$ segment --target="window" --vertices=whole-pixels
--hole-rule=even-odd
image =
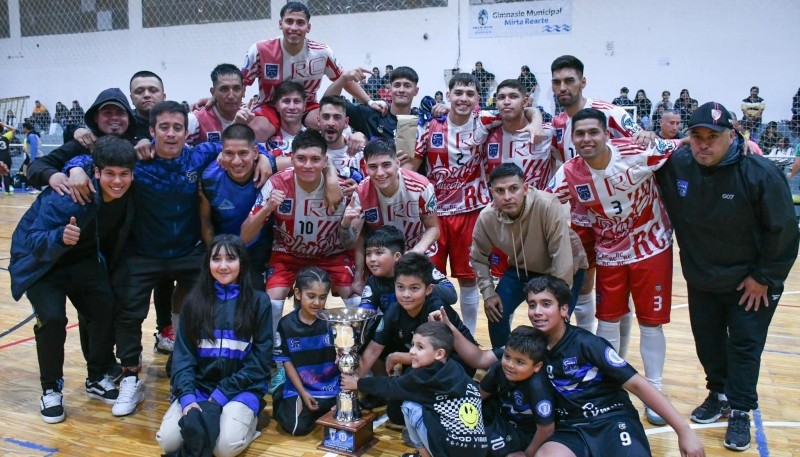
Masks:
[[[143,14],[143,27],[147,28],[186,25],[261,20],[270,18],[271,5],[269,0],[143,0],[142,4]]]
[[[128,0],[62,0],[58,2],[53,2],[49,0],[19,0],[21,32],[23,37],[34,36],[87,33],[110,30],[117,30],[128,29]]]
[[[307,0],[306,3],[311,13],[312,17],[316,15],[331,15],[370,12],[376,12],[425,8],[436,7],[445,7],[449,4],[447,0],[341,0],[337,1],[315,0]]]

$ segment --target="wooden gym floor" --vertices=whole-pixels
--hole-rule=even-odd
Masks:
[[[144,365],[142,377],[147,387],[147,397],[134,414],[121,418],[112,417],[108,406],[88,398],[82,389],[86,371],[79,347],[74,309],[68,306],[69,325],[67,333],[64,394],[67,417],[65,423],[46,425],[39,416],[38,407],[40,390],[30,305],[24,297],[18,304],[11,299],[7,269],[11,234],[18,221],[33,200],[32,195],[18,194],[11,197],[0,197],[0,339],[0,456],[151,456],[160,454],[154,437],[169,401],[169,382],[164,370],[166,356],[153,354],[152,349],[155,320],[152,312],[143,327]],[[760,411],[753,413],[751,449],[738,455],[782,457],[800,455],[800,348],[800,271],[795,267],[787,282],[786,290],[773,321],[763,358],[759,385]],[[704,375],[696,356],[689,326],[685,283],[681,274],[676,249],[672,322],[665,327],[668,346],[668,355],[664,379],[664,392],[685,417],[706,397]],[[316,449],[321,432],[296,439],[277,429],[273,421],[263,431],[261,435],[242,456],[322,456],[326,454]],[[651,427],[643,418],[654,456],[679,456],[676,434],[668,427]],[[379,443],[365,455],[371,456],[398,456],[411,450],[404,446],[399,433],[382,426],[375,429]],[[721,445],[726,423],[722,422],[694,428],[705,444],[707,456],[729,456],[734,454]],[[638,352],[638,328],[634,324],[629,361],[640,370],[641,362]],[[488,346],[485,316],[481,310],[477,340]],[[526,323],[524,307],[519,307],[514,324]],[[633,402],[640,407],[638,399]]]

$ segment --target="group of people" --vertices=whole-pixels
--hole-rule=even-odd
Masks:
[[[564,111],[547,124],[529,104],[530,88],[515,78],[500,81],[496,90],[497,113],[479,110],[482,84],[474,74],[454,74],[443,103],[424,107],[413,150],[398,151],[394,141],[399,115],[410,114],[418,91],[418,74],[408,66],[393,67],[389,80],[390,104],[372,98],[361,84],[370,69],[341,69],[328,46],[307,39],[311,15],[304,4],[290,1],[280,10],[280,37],[254,43],[241,67],[223,63],[211,71],[211,97],[194,113],[166,98],[163,80],[149,70],[135,73],[129,82],[133,111],[120,88],[104,89],[85,114],[86,127],[54,152],[33,161],[27,170],[30,183],[48,186],[22,218],[12,237],[10,272],[14,299],[27,295],[38,319],[34,328],[42,389],[39,414],[47,424],[66,420],[62,389],[67,297],[79,311],[81,347],[87,362],[86,393],[120,417],[133,413],[147,395],[142,373],[142,327],[155,289],[157,319],[156,348],[168,350],[173,399],[155,436],[165,454],[234,456],[259,436],[257,421],[271,393],[273,417],[286,433],[305,436],[334,404],[338,389],[359,389],[365,401],[385,399],[390,420],[407,428],[414,455],[549,456],[651,455],[647,438],[628,391],[644,401],[646,420],[676,429],[682,455],[704,456],[703,445],[661,391],[666,352],[663,326],[670,321],[673,229],[681,245],[681,264],[689,291],[689,312],[698,354],[707,376],[708,398],[690,414],[691,421],[706,423],[729,417],[724,446],[739,451],[750,447],[749,411],[757,408],[756,385],[766,334],[800,241],[787,182],[771,163],[749,153],[723,105],[704,103],[688,118],[689,137],[669,140],[644,132],[622,108],[582,95],[587,82],[581,60],[565,54],[551,63],[552,89]],[[317,316],[333,293],[350,306],[378,311],[354,376],[338,373],[331,331]],[[632,323],[631,298],[639,325],[644,377],[625,361]],[[480,350],[474,338],[481,294],[493,350]],[[524,302],[530,322],[512,330],[513,313]],[[257,82],[260,92],[252,110],[243,100],[245,88]],[[333,82],[320,100],[315,97],[324,75]],[[361,102],[353,105],[339,96],[344,89]],[[285,300],[291,296],[295,309],[284,315]],[[479,383],[472,379],[478,369],[488,370]],[[458,294],[444,272],[459,282]],[[159,305],[159,287],[169,291]]]

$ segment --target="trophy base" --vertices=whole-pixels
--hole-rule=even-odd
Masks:
[[[318,449],[338,454],[354,457],[359,457],[377,442],[373,435],[373,422],[376,414],[363,410],[361,419],[351,422],[340,422],[336,420],[334,411],[330,411],[315,422],[322,427],[322,442],[317,447]]]

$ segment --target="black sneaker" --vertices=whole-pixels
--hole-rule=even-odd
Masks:
[[[49,389],[45,391],[40,399],[40,413],[43,420],[49,424],[59,423],[65,420],[65,411],[63,405],[63,396],[61,392],[53,389]]]
[[[719,399],[719,394],[716,392],[710,391],[708,396],[701,405],[694,409],[690,417],[693,422],[705,424],[714,422],[721,418],[729,416],[730,408],[728,401]]]
[[[727,429],[723,443],[726,448],[737,451],[742,451],[747,450],[750,446],[751,437],[750,432],[750,420],[749,416],[746,412],[738,410],[731,410],[729,416]]]
[[[85,385],[87,395],[104,403],[112,405],[116,402],[119,394],[119,390],[110,375],[105,375],[99,380],[94,381],[86,380]]]

